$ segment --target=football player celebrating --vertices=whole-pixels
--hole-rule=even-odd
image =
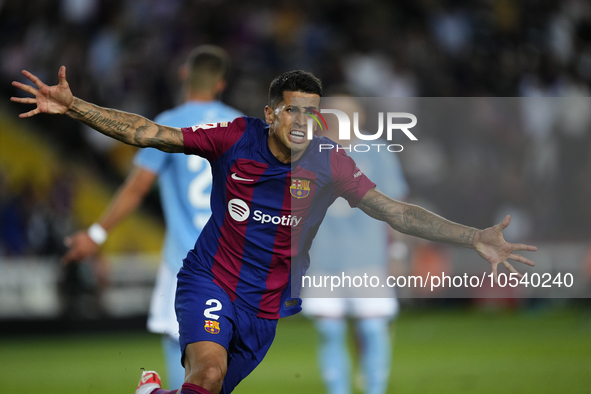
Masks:
[[[301,300],[291,293],[291,281],[302,277],[309,262],[308,252],[314,236],[329,206],[340,196],[372,217],[386,222],[397,231],[426,239],[474,249],[491,264],[495,278],[499,263],[517,274],[509,259],[533,266],[534,262],[513,252],[520,250],[536,251],[534,246],[507,243],[501,233],[510,223],[509,215],[498,225],[482,230],[451,222],[418,206],[397,201],[381,193],[342,150],[318,150],[318,144],[331,142],[323,137],[306,138],[307,108],[318,111],[322,92],[321,82],[309,72],[298,70],[285,73],[272,80],[264,119],[241,117],[229,122],[178,128],[160,125],[138,115],[100,107],[73,96],[66,79],[66,70],[63,65],[58,72],[59,84],[49,87],[31,73],[22,71],[38,88],[16,82],[12,85],[32,94],[33,98],[10,98],[17,103],[36,104],[35,108],[18,116],[24,119],[41,113],[64,114],[122,142],[141,147],[153,147],[164,151],[198,155],[210,161],[213,177],[211,200],[212,216],[201,233],[194,247],[188,254],[179,273],[175,306],[180,328],[182,359],[186,372],[181,394],[228,393],[259,364],[272,343],[278,319],[301,311]],[[177,392],[160,389],[157,374],[144,371],[137,394],[172,394]]]

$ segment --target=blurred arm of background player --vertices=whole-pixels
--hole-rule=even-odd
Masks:
[[[118,190],[112,199],[108,207],[97,222],[107,233],[111,230],[138,207],[142,202],[156,180],[157,175],[149,171],[139,167],[135,167]],[[96,254],[100,246],[90,236],[88,230],[81,230],[65,239],[65,244],[69,249],[62,259],[66,263],[80,261],[92,255]]]

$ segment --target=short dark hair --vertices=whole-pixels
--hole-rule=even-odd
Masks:
[[[283,93],[286,91],[297,91],[312,94],[316,94],[322,97],[323,93],[322,82],[311,73],[303,70],[293,70],[282,74],[275,78],[270,84],[268,102],[270,107],[275,108],[283,99]]]
[[[189,73],[187,81],[193,90],[199,91],[210,90],[218,80],[225,80],[229,74],[230,64],[230,59],[228,53],[221,47],[213,45],[201,45],[192,50],[188,55],[186,63]]]

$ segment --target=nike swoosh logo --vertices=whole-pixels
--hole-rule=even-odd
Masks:
[[[248,179],[240,177],[235,173],[232,173],[231,178],[235,180],[242,181],[246,181],[251,182],[255,180],[251,179]]]

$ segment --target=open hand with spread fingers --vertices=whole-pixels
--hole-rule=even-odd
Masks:
[[[494,281],[497,284],[497,265],[502,264],[512,273],[516,273],[520,279],[523,276],[506,260],[510,259],[531,266],[536,266],[533,261],[522,256],[514,253],[514,251],[536,251],[537,247],[530,245],[509,243],[504,240],[502,232],[509,225],[511,217],[508,214],[501,223],[489,228],[479,231],[474,243],[475,250],[485,259],[491,264]]]
[[[37,77],[24,69],[21,73],[36,85],[37,89],[31,86],[16,81],[12,81],[12,85],[36,97],[30,98],[11,97],[11,101],[26,104],[36,104],[37,108],[19,115],[20,118],[26,118],[31,117],[40,113],[57,114],[65,114],[71,106],[74,100],[72,93],[66,80],[66,69],[63,65],[58,72],[59,83],[53,86],[49,86],[44,83]]]

